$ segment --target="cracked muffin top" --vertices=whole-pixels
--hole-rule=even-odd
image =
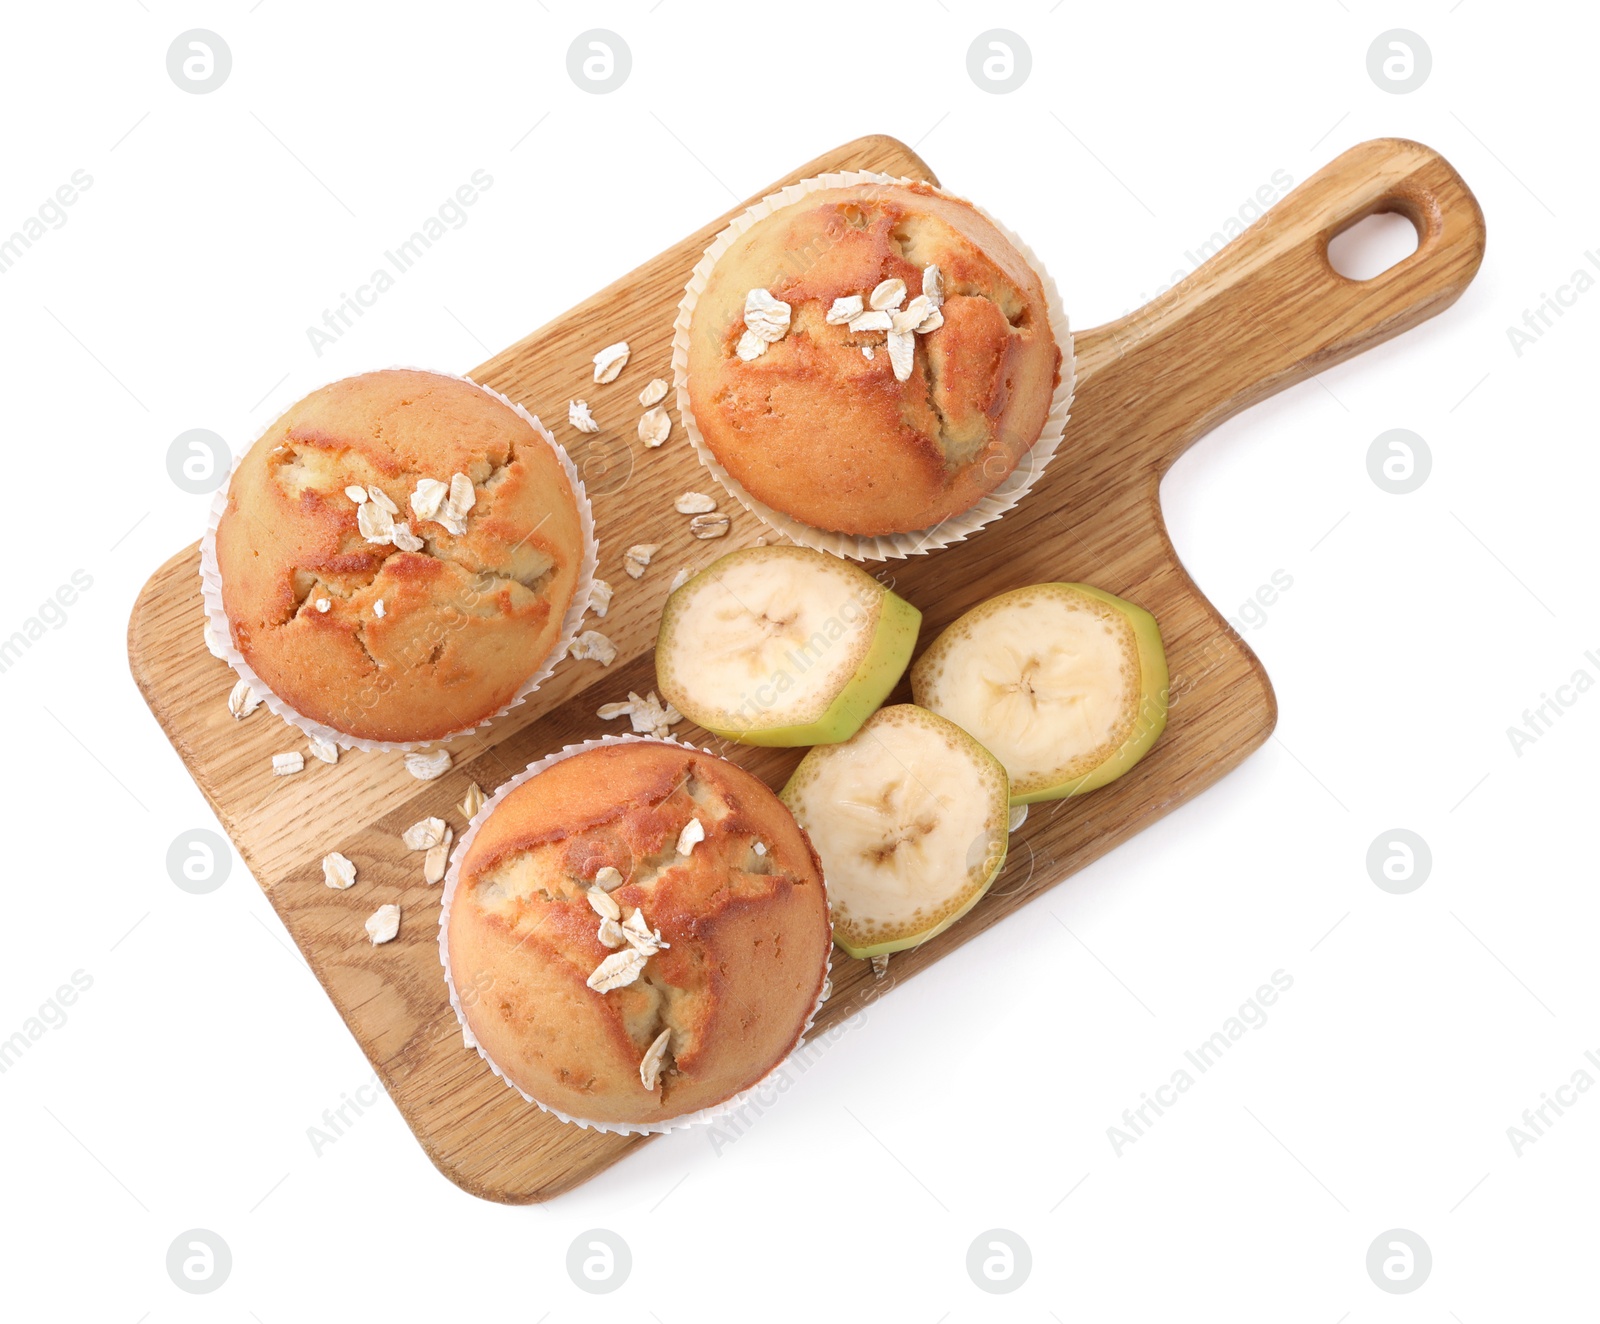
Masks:
[[[445,936],[452,982],[472,1036],[504,1076],[531,1098],[574,1118],[611,1124],[654,1125],[722,1102],[759,1081],[793,1049],[821,991],[831,939],[823,873],[805,834],[768,786],[730,762],[677,744],[638,740],[591,748],[559,760],[509,793],[482,822],[457,870]]]
[[[497,713],[545,664],[558,643],[582,564],[584,540],[577,496],[552,445],[515,411],[470,383],[418,370],[367,373],[322,387],[291,407],[251,448],[233,475],[215,541],[222,596],[235,645],[263,683],[301,715],[352,737],[387,742],[427,742],[467,729]]]
[[[718,258],[694,307],[689,329],[688,392],[697,429],[719,462],[756,500],[814,527],[863,537],[923,530],[967,509],[1006,479],[1042,432],[1059,378],[1061,354],[1051,329],[1043,283],[1015,246],[974,207],[925,185],[862,185],[816,191],[756,222]]]

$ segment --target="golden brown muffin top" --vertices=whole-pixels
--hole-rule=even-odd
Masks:
[[[497,712],[544,663],[557,643],[585,552],[577,497],[555,450],[516,411],[469,383],[425,371],[393,370],[364,374],[322,387],[292,407],[251,447],[232,479],[215,541],[224,602],[235,644],[262,681],[298,713],[349,735],[388,742],[432,740],[469,727]],[[458,523],[446,503],[425,519],[410,504],[423,479],[450,485],[456,474],[459,497],[470,482],[471,504]],[[388,518],[378,510],[384,497],[397,508]],[[390,524],[406,531],[379,542]]]
[[[473,1033],[502,1071],[540,1102],[588,1120],[650,1122],[710,1106],[755,1083],[793,1047],[818,996],[831,940],[821,868],[803,831],[769,788],[736,765],[695,750],[664,743],[635,741],[593,748],[558,761],[509,793],[480,825],[461,864],[448,922],[454,984],[482,995],[462,1000]],[[600,939],[601,918],[588,896],[607,868],[621,875],[607,893],[626,920],[636,909],[665,945],[649,955],[639,976],[622,986],[599,992],[587,981],[617,949]],[[640,1059],[664,1029],[671,1031],[656,1089],[647,1090],[640,1077]],[[692,820],[705,832],[685,853],[677,848]]]
[[[689,393],[697,427],[720,463],[759,501],[815,527],[862,535],[916,531],[966,509],[1007,477],[1043,429],[1061,368],[1042,281],[1010,240],[973,206],[924,185],[861,185],[816,191],[756,222],[716,261],[694,308],[690,326]],[[853,330],[826,320],[836,298],[868,294],[885,279],[904,281],[906,305],[924,292],[924,272],[937,265],[943,289],[942,326],[916,336],[911,375],[897,380],[882,330]],[[789,331],[750,362],[739,358],[746,297],[760,287],[791,307]]]

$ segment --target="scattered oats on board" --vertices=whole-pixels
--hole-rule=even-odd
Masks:
[[[597,617],[605,618],[609,610],[614,594],[614,590],[611,584],[604,579],[596,578],[592,582],[589,606],[594,612]]]
[[[674,727],[683,720],[683,714],[669,704],[663,704],[656,695],[652,688],[641,704],[634,705],[634,731],[648,725],[651,736],[670,736]]]
[[[690,567],[683,567],[678,570],[669,585],[669,595],[685,584],[694,572]]]
[[[664,407],[659,405],[649,409],[641,416],[638,426],[638,436],[647,448],[658,448],[668,439],[671,429],[671,418]]]
[[[587,986],[601,994],[633,983],[643,970],[648,958],[644,953],[630,947],[612,954],[603,959],[586,981]]]
[[[430,850],[444,840],[446,825],[443,819],[438,817],[428,817],[413,824],[402,833],[403,844],[411,851],[421,851]]]
[[[681,831],[676,844],[676,853],[686,857],[691,854],[696,844],[704,840],[706,835],[704,826],[696,816],[688,822]]]
[[[286,776],[296,774],[302,771],[304,766],[304,760],[302,754],[297,751],[272,755],[272,769],[275,776]]]
[[[586,402],[581,400],[571,400],[569,404],[569,423],[577,430],[584,433],[596,433],[600,430],[600,426],[593,418],[590,412],[590,408]]]
[[[902,279],[896,277],[886,279],[878,283],[871,292],[867,302],[872,310],[892,310],[901,306],[906,294],[906,285]]]
[[[674,505],[678,513],[688,515],[705,514],[716,510],[717,502],[715,498],[703,493],[692,491],[686,491],[676,498]]]
[[[392,940],[397,935],[400,919],[400,907],[394,904],[387,904],[379,907],[365,922],[365,929],[373,945],[378,945]]]
[[[597,935],[599,941],[606,947],[614,950],[623,946],[626,940],[622,928],[615,920],[608,918],[603,918],[598,926]]]
[[[427,851],[424,862],[424,882],[429,885],[435,885],[442,881],[448,868],[449,853],[453,838],[453,829],[446,826],[443,840]]]
[[[654,378],[639,393],[639,401],[640,405],[647,408],[656,404],[665,398],[668,391],[668,384],[664,379]]]
[[[862,295],[840,296],[834,300],[826,316],[826,323],[832,325],[847,324],[865,310]]]
[[[352,886],[356,880],[356,865],[340,852],[333,852],[323,857],[321,864],[325,885],[336,890],[345,890]]]
[[[340,752],[339,748],[334,742],[316,737],[309,737],[308,742],[308,749],[312,756],[327,764],[337,764]]]
[[[595,660],[608,667],[616,656],[617,650],[615,644],[605,635],[597,631],[590,630],[582,632],[573,642],[569,651],[570,656],[578,660]]]
[[[359,485],[349,485],[344,488],[344,493],[350,500],[359,505],[369,500],[366,489]]]
[[[645,1052],[640,1065],[640,1077],[643,1087],[648,1091],[653,1091],[657,1088],[658,1079],[670,1039],[671,1028],[662,1030]]]
[[[621,919],[621,909],[617,901],[604,889],[592,886],[587,893],[587,899],[592,909],[603,918],[617,921]]]
[[[1028,815],[1029,805],[1022,804],[1011,807],[1009,815],[1008,832],[1013,834],[1022,826]]]
[[[889,962],[889,954],[882,954],[871,957],[871,963],[874,979],[883,979],[887,973]]]
[[[407,771],[418,780],[428,781],[438,778],[451,767],[451,755],[447,750],[440,748],[431,751],[406,753],[404,761]]]
[[[622,885],[624,879],[620,871],[613,866],[604,866],[597,871],[594,881],[595,885],[608,892]]]
[[[470,822],[480,810],[485,802],[486,797],[481,787],[475,781],[470,783],[462,803],[459,808],[464,817]]]
[[[682,714],[671,704],[663,704],[653,690],[645,698],[630,690],[627,701],[603,704],[597,711],[597,717],[607,721],[628,715],[633,732],[663,738],[669,736],[671,726],[683,720]]]
[[[631,578],[638,579],[642,577],[654,554],[659,548],[660,544],[641,544],[631,545],[624,554],[624,568]]]
[[[669,736],[671,726],[683,720],[682,714],[671,704],[662,704],[655,692],[651,691],[645,699],[631,691],[629,695],[629,708],[630,722],[634,733],[663,737]]]
[[[596,383],[609,383],[617,377],[629,359],[630,349],[627,342],[623,341],[605,347],[593,356],[594,371],[593,378]]]
[[[728,533],[730,526],[730,518],[725,514],[701,514],[690,521],[690,532],[696,539],[707,540],[723,537]]]
[[[243,719],[255,711],[262,701],[247,681],[240,679],[235,683],[228,697],[228,710],[235,719]]]

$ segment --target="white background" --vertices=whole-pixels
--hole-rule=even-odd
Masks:
[[[1325,2],[1214,7],[1020,3],[344,5],[111,1],[7,6],[0,48],[1,236],[82,168],[94,184],[0,280],[10,566],[0,585],[0,636],[21,626],[78,569],[93,585],[1,679],[12,831],[0,968],[0,1038],[22,1028],[78,969],[94,983],[3,1075],[5,1315],[91,1320],[519,1319],[1013,1319],[1490,1320],[1591,1314],[1600,1090],[1585,1095],[1519,1156],[1506,1131],[1600,1049],[1590,760],[1600,695],[1587,693],[1519,757],[1506,731],[1600,650],[1593,577],[1594,373],[1600,294],[1587,293],[1519,356],[1506,332],[1600,249],[1592,146],[1595,21],[1569,5]],[[1163,488],[1174,542],[1203,590],[1230,617],[1280,570],[1293,582],[1245,634],[1276,682],[1278,735],[1224,782],[871,1009],[741,1140],[716,1152],[703,1131],[663,1138],[546,1207],[500,1208],[463,1195],[433,1169],[385,1097],[318,1157],[306,1134],[371,1072],[242,866],[212,895],[182,893],[165,873],[169,842],[214,820],[128,678],[124,633],[132,598],[153,568],[200,533],[206,502],[169,481],[164,454],[178,432],[205,426],[239,445],[315,384],[394,361],[463,371],[799,163],[872,130],[914,143],[949,187],[984,203],[1036,246],[1082,327],[1134,308],[1280,168],[1298,182],[1363,138],[1408,135],[1440,148],[1475,189],[1489,220],[1489,258],[1460,304],[1421,328],[1234,419],[1184,457]],[[349,334],[318,358],[305,330],[480,167],[494,188]],[[1106,1132],[1279,968],[1295,981],[1269,1017],[1120,1157]],[[1433,1250],[1432,1277],[1410,1296],[1381,1293],[1364,1269],[1368,1244],[1390,1227],[1416,1231]],[[194,1226],[223,1236],[235,1265],[214,1296],[183,1295],[164,1270],[168,1243]],[[609,1297],[582,1294],[564,1269],[568,1244],[595,1226],[626,1238],[632,1277]],[[566,75],[567,45],[590,26],[623,34],[634,68],[615,94],[585,94]],[[968,1244],[996,1226],[1028,1241],[1034,1270],[1013,1295],[985,1295],[966,1275]],[[1020,91],[992,96],[967,77],[967,46],[991,26],[1022,34],[1034,66]],[[167,77],[168,44],[194,26],[225,37],[234,69],[217,92],[191,96]],[[1369,843],[1400,826],[1431,844],[1432,875],[1410,896],[1379,891],[1365,869]],[[1434,467],[1420,490],[1396,497],[1368,478],[1366,448],[1394,426],[1425,437]],[[1421,34],[1434,65],[1420,90],[1394,96],[1368,78],[1367,47],[1391,27]]]

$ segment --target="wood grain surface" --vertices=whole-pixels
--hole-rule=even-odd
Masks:
[[[573,453],[594,496],[603,575],[617,590],[604,630],[619,647],[612,666],[567,660],[538,694],[486,730],[452,743],[453,769],[431,784],[412,779],[398,754],[345,753],[335,767],[310,760],[301,776],[272,777],[270,756],[305,744],[265,709],[238,723],[224,704],[235,676],[203,647],[197,546],[179,553],[154,573],[135,604],[128,634],[131,669],[150,707],[435,1165],[462,1188],[492,1201],[542,1201],[591,1177],[645,1140],[599,1135],[560,1123],[524,1102],[463,1045],[436,952],[439,889],[422,883],[420,856],[403,849],[400,831],[430,813],[463,828],[459,804],[470,781],[489,790],[549,751],[623,726],[597,719],[598,705],[652,688],[655,625],[673,573],[754,541],[764,530],[699,467],[677,418],[664,447],[646,451],[636,438],[639,388],[669,372],[671,328],[684,281],[724,216],[471,372],[544,418]],[[1187,576],[1165,532],[1157,493],[1162,473],[1187,446],[1233,412],[1431,317],[1460,295],[1481,262],[1485,225],[1474,197],[1447,162],[1419,143],[1378,139],[1351,149],[1297,188],[1195,273],[1143,309],[1077,336],[1078,391],[1065,441],[1048,471],[1017,508],[964,544],[886,567],[881,575],[924,612],[923,646],[959,613],[1001,590],[1046,580],[1087,581],[1147,607],[1161,624],[1172,674],[1171,721],[1152,753],[1125,778],[1081,798],[1034,807],[993,890],[962,922],[916,951],[894,956],[885,979],[836,952],[833,996],[818,1023],[822,1030],[887,992],[1216,781],[1268,738],[1276,704],[1262,666]],[[1375,211],[1403,212],[1420,232],[1417,252],[1371,281],[1350,282],[1329,266],[1327,239]],[[872,169],[938,180],[902,143],[876,135],[841,146],[771,186],[834,169]],[[714,492],[734,518],[730,537],[697,543],[671,501],[687,488]],[[778,787],[803,752],[728,747],[685,722],[674,734],[721,750]],[[625,338],[633,356],[616,382],[595,386],[589,359],[600,346]],[[364,918],[385,901],[402,906],[399,938],[374,948],[363,933]],[[359,883],[342,893],[323,886],[319,860],[334,849],[358,863]],[[663,544],[643,580],[624,574],[621,554],[636,541]],[[583,438],[564,423],[571,397],[588,399],[603,431]]]

